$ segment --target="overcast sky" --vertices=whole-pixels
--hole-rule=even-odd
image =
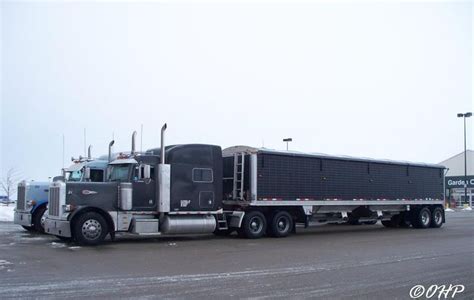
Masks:
[[[256,4],[250,1],[238,3],[140,3],[49,2],[43,3],[3,1],[1,8],[1,173],[14,166],[27,179],[43,180],[58,174],[63,166],[62,138],[65,134],[65,166],[70,165],[70,157],[84,154],[83,130],[87,129],[87,145],[92,144],[94,156],[105,154],[113,133],[116,140],[115,150],[129,150],[132,131],[144,126],[143,149],[159,146],[159,128],[168,122],[168,143],[212,143],[224,147],[241,144],[280,149],[286,147],[281,138],[292,137],[291,150],[437,163],[463,150],[462,122],[455,113],[473,111],[473,23],[471,2],[443,3],[392,3],[360,2],[356,4],[323,2],[294,4],[294,1]],[[473,144],[472,117],[468,129],[470,149]]]

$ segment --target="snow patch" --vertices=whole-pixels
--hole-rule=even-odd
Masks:
[[[454,212],[454,210],[450,208],[446,208],[445,211],[446,212]]]
[[[67,246],[63,243],[51,242],[51,246],[54,248],[63,248]]]
[[[472,211],[472,207],[467,207],[465,208],[461,209],[464,211]]]
[[[4,260],[0,260],[0,266],[8,265],[12,264],[8,261]]]
[[[13,204],[8,205],[0,204],[0,221],[3,221],[12,222],[14,218],[14,211],[15,205]]]
[[[70,246],[72,247],[68,247],[68,249],[75,250],[82,248],[79,246]]]
[[[11,264],[12,266],[12,263],[8,261],[4,260],[0,260],[0,270],[2,270],[9,267]]]

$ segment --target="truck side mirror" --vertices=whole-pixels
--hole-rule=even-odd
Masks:
[[[151,177],[151,166],[149,165],[144,165],[143,168],[143,178],[146,179],[150,179]]]
[[[91,171],[89,167],[84,167],[84,176],[83,174],[84,181],[86,181],[90,180],[90,171]]]

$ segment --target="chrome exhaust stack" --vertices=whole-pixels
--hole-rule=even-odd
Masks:
[[[165,164],[165,132],[167,128],[167,124],[166,123],[162,126],[161,131],[161,145],[160,162],[161,164]]]
[[[135,148],[136,150],[135,144],[136,146],[135,140],[137,133],[135,130],[132,135],[131,151],[131,155],[134,155],[136,152]]]
[[[165,164],[165,131],[167,128],[166,122],[161,129],[161,140],[160,159],[160,163],[158,166],[158,186],[159,184],[158,193],[158,211],[161,213],[160,222],[163,222],[164,217],[163,213],[170,212],[170,198],[171,178],[170,173],[171,175],[171,167],[169,164]]]
[[[88,153],[87,156],[88,160],[91,160],[92,159],[91,152],[92,145],[89,145],[88,149]]]
[[[108,162],[110,163],[112,160],[112,148],[114,144],[114,140],[113,140],[109,143],[108,152]]]

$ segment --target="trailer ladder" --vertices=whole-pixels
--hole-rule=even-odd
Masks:
[[[245,200],[244,197],[244,173],[245,157],[245,153],[243,152],[241,153],[235,153],[234,156],[234,167],[233,188],[233,199],[240,200]]]

